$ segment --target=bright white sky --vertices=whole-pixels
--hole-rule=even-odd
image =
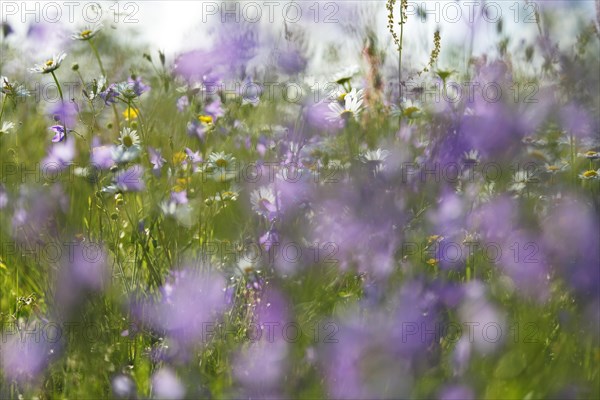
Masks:
[[[492,50],[497,42],[496,23],[501,15],[506,31],[510,33],[513,45],[517,45],[520,39],[529,39],[538,31],[533,17],[534,4],[527,5],[523,0],[467,1],[456,2],[452,0],[438,1],[426,0],[410,1],[409,20],[404,37],[408,54],[421,63],[426,62],[434,31],[438,26],[442,34],[442,55],[446,55],[452,46],[465,47],[469,29],[467,24],[473,12],[487,2],[488,18],[479,20],[479,28],[474,45],[475,54]],[[152,49],[164,49],[170,59],[182,51],[211,45],[207,33],[210,27],[218,24],[225,9],[234,10],[233,5],[227,5],[222,1],[182,1],[154,0],[132,1],[98,1],[102,8],[102,21],[105,26],[115,24],[126,40],[132,40],[126,33],[129,28],[139,29],[141,39],[149,44]],[[356,16],[346,13],[349,5],[371,10],[376,16],[378,37],[389,42],[390,36],[386,29],[386,17],[385,0],[340,1],[296,0],[301,6],[300,16],[292,1],[266,1],[243,1],[234,13],[238,18],[268,26],[272,29],[282,29],[285,24],[305,27],[316,55],[313,66],[317,68],[319,55],[325,44],[333,42],[341,51],[350,41],[342,28],[344,24],[356,24]],[[90,2],[67,1],[25,2],[4,1],[0,2],[0,20],[9,22],[17,33],[12,40],[20,41],[30,25],[38,20],[63,24],[71,31],[83,23],[94,21],[98,15]],[[583,10],[591,19],[595,16],[594,0],[572,1],[555,0],[538,2],[539,7],[562,7],[560,26],[574,25],[573,9]],[[424,5],[429,12],[427,21],[423,22],[416,14],[416,6]],[[52,43],[44,43],[43,51],[54,51]],[[574,40],[566,30],[563,42]],[[354,58],[357,54],[355,48],[351,53]]]

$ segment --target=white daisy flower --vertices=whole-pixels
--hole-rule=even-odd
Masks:
[[[583,157],[590,160],[595,160],[600,158],[600,152],[591,150],[584,153],[577,153],[578,157]]]
[[[475,165],[479,164],[480,160],[480,155],[478,151],[474,149],[469,150],[471,151],[465,152],[464,152],[462,157],[463,159],[463,163],[469,165]]]
[[[136,131],[126,127],[120,132],[119,143],[112,151],[112,158],[117,163],[124,163],[132,161],[138,158],[141,153],[140,138]]]
[[[53,56],[51,59],[49,59],[42,64],[38,64],[28,70],[31,72],[34,73],[39,73],[44,74],[52,72],[59,68],[66,56],[66,53],[63,52]]]
[[[138,135],[136,130],[131,130],[130,128],[126,127],[121,131],[119,139],[120,144],[128,148],[134,146],[139,146],[140,144],[140,140],[139,135]]]
[[[384,163],[389,155],[389,151],[380,149],[375,150],[371,150],[367,151],[359,156],[359,160],[365,164],[369,165],[374,167],[374,173],[380,173],[384,168]]]
[[[71,37],[74,40],[80,40],[85,41],[89,40],[95,36],[103,27],[101,24],[93,27],[87,26],[81,29],[74,33]]]
[[[596,180],[600,179],[600,169],[596,170],[589,170],[585,171],[580,174],[579,175],[580,178],[584,180]]]
[[[520,192],[524,190],[528,184],[532,182],[532,178],[529,175],[527,171],[517,171],[513,176],[511,185],[509,186],[509,190],[517,192]]]
[[[385,160],[389,155],[389,151],[378,148],[377,150],[371,150],[367,151],[360,156],[360,160],[364,163],[375,162],[384,162]]]
[[[341,85],[343,85],[351,80],[360,70],[360,69],[357,65],[353,65],[353,66],[348,67],[343,70],[336,73],[331,77],[332,81]]]
[[[207,164],[204,171],[215,181],[223,182],[231,180],[236,177],[236,159],[230,154],[226,154],[223,152],[214,152],[209,155]]]
[[[250,196],[250,200],[252,205],[252,209],[258,214],[267,217],[272,213],[277,212],[276,199],[275,193],[272,186],[263,186],[252,192]]]
[[[344,96],[344,104],[343,108],[338,102],[333,102],[329,104],[330,111],[327,118],[331,121],[346,121],[352,117],[357,121],[362,110],[363,96],[363,90],[351,89],[353,90]]]
[[[410,118],[416,115],[417,114],[421,111],[421,106],[418,102],[411,99],[404,99],[401,104],[402,112],[406,117]]]

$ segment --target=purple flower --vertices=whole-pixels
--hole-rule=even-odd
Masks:
[[[115,184],[118,189],[124,192],[130,191],[135,192],[143,191],[145,188],[145,184],[143,179],[144,169],[141,165],[135,165],[124,171],[119,171],[115,176]]]
[[[282,379],[289,365],[287,358],[289,351],[289,341],[293,339],[293,329],[283,329],[290,326],[289,305],[283,296],[278,290],[271,288],[266,288],[262,296],[261,301],[255,311],[255,320],[253,325],[257,331],[251,333],[252,342],[248,348],[238,353],[233,364],[233,374],[236,380],[243,385],[249,397],[268,397],[278,395]]]
[[[108,268],[108,255],[106,250],[100,243],[86,242],[81,242],[77,243],[71,242],[63,247],[61,253],[63,256],[60,262],[60,268],[56,284],[55,298],[56,303],[60,305],[59,309],[61,314],[67,319],[71,316],[74,310],[80,305],[83,298],[90,293],[98,293],[104,290],[107,286],[110,279],[110,272]]]
[[[473,390],[466,386],[460,385],[453,385],[449,386],[446,386],[440,391],[439,396],[439,400],[475,400],[475,395]]]
[[[8,194],[5,189],[5,186],[2,184],[0,184],[0,209],[1,209],[5,208],[8,203],[9,199]]]
[[[137,77],[134,79],[131,77],[129,77],[127,82],[129,87],[137,97],[142,96],[140,95],[149,90],[150,90],[150,86],[144,84],[142,81],[141,77]]]
[[[63,102],[65,103],[59,102],[50,108],[49,113],[51,117],[55,121],[64,125],[68,127],[73,127],[77,121],[78,111],[79,113],[77,104],[71,101]]]
[[[116,84],[110,84],[105,90],[99,93],[100,97],[104,100],[106,105],[108,105],[111,103],[116,103],[117,101],[117,97],[119,96],[119,92]]]
[[[573,197],[566,197],[550,209],[548,214],[542,222],[542,246],[548,249],[550,255],[550,259],[555,260],[556,267],[569,284],[583,296],[598,296],[598,291],[600,279],[600,249],[598,245],[600,241],[600,227],[598,214],[591,205],[584,199]]]
[[[137,397],[137,392],[136,385],[132,378],[128,375],[120,374],[114,377],[111,382],[112,392],[113,396],[118,399],[133,399]]]
[[[17,330],[14,335],[10,335],[2,345],[2,350],[0,353],[0,365],[2,365],[3,373],[5,378],[10,381],[16,381],[22,384],[36,380],[44,371],[50,362],[53,355],[58,353],[58,343],[50,343],[46,335],[37,336],[33,335],[23,335]],[[22,327],[22,331],[38,331],[44,322],[37,321],[33,321],[33,326],[26,327]],[[4,331],[5,335],[10,332]]]
[[[48,236],[53,237],[57,235],[56,228],[51,222],[60,211],[67,212],[69,202],[62,189],[61,184],[55,184],[50,187],[34,187],[23,185],[20,189],[19,197],[16,202],[15,209],[12,220],[12,234],[15,239],[22,243],[28,243],[32,245],[44,242]]]
[[[49,151],[47,157],[42,160],[41,167],[42,172],[60,172],[72,164],[75,153],[75,146],[73,140],[70,140],[62,142],[49,146]]]
[[[167,367],[163,367],[152,375],[152,387],[154,395],[158,399],[180,400],[184,398],[186,393],[184,385],[181,381],[171,369]]]
[[[451,363],[453,368],[454,375],[458,376],[462,376],[468,367],[471,356],[471,344],[467,336],[464,336],[459,339],[452,353]]]
[[[220,97],[217,97],[205,107],[205,111],[208,115],[212,116],[215,121],[220,117],[221,117],[225,114]]]
[[[225,293],[227,282],[221,275],[215,272],[201,272],[195,268],[187,267],[181,270],[173,272],[167,281],[161,288],[162,298],[157,301],[148,302],[136,311],[140,318],[152,327],[160,331],[165,331],[168,336],[182,346],[180,350],[181,354],[175,354],[185,359],[188,355],[187,350],[191,345],[203,343],[205,336],[210,329],[214,328],[226,308]]]
[[[188,202],[187,193],[184,189],[183,191],[177,192],[171,192],[171,201],[173,201],[177,204],[187,204]]]
[[[485,288],[484,284],[478,281],[472,281],[465,285],[465,299],[459,308],[458,314],[463,326],[469,326],[469,332],[463,332],[463,335],[470,335],[469,340],[473,339],[471,343],[473,349],[482,355],[487,355],[496,351],[503,343],[507,336],[502,333],[507,332],[507,325],[506,314],[488,301],[485,295]]]
[[[51,130],[56,134],[54,136],[51,141],[55,143],[63,141],[66,137],[66,131],[64,126],[60,125],[55,125],[48,128]]]
[[[161,169],[164,164],[166,161],[162,156],[160,150],[149,146],[148,149],[149,156],[149,160],[152,165],[153,166],[152,171],[155,176],[160,176]]]
[[[92,150],[90,157],[90,161],[93,167],[103,170],[109,169],[116,164],[113,159],[113,153],[115,149],[113,145],[100,145],[98,138],[94,138]]]
[[[560,117],[563,128],[570,134],[580,137],[584,137],[588,136],[593,132],[597,132],[597,128],[594,124],[593,118],[584,108],[573,103],[571,103],[562,108],[561,106]]]
[[[287,49],[278,53],[277,62],[280,69],[285,73],[289,75],[297,74],[305,70],[307,65],[307,61],[305,57],[296,49]]]
[[[189,106],[189,100],[187,95],[186,95],[179,97],[176,102],[176,106],[179,112],[182,112],[186,110]]]

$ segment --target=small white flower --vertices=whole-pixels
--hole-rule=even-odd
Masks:
[[[479,164],[480,160],[480,156],[478,151],[474,149],[471,150],[463,153],[463,162],[466,164],[471,165],[475,165]]]
[[[52,72],[59,68],[66,56],[66,53],[63,52],[53,56],[52,59],[49,59],[42,64],[38,64],[28,70],[31,72],[34,73],[40,73],[44,74]]]
[[[80,40],[85,41],[89,40],[95,36],[102,28],[104,26],[100,25],[97,25],[93,27],[87,26],[79,30],[72,35],[70,36],[74,40]]]
[[[128,148],[132,147],[133,146],[139,146],[140,144],[140,140],[139,135],[138,135],[136,130],[131,130],[130,128],[126,127],[121,131],[119,139],[120,144]]]
[[[513,175],[512,183],[509,187],[509,190],[517,192],[520,192],[526,188],[527,184],[531,182],[532,181],[527,171],[518,171]]]
[[[342,85],[351,80],[360,70],[359,66],[354,65],[349,67],[348,67],[343,70],[336,73],[331,78],[333,82],[337,83]]]
[[[3,122],[1,127],[0,130],[0,135],[7,134],[13,129],[15,125],[13,122],[6,121],[4,122]]]
[[[378,150],[371,150],[367,151],[360,156],[360,160],[365,163],[372,162],[383,162],[389,155],[389,151],[380,149],[376,149]]]
[[[252,209],[258,214],[267,217],[272,213],[277,211],[276,201],[276,197],[273,188],[270,186],[263,186],[252,192],[250,196],[250,200],[252,205]]]
[[[219,182],[223,182],[231,180],[236,177],[236,159],[230,154],[226,154],[222,152],[214,152],[209,155],[205,171],[212,179]]]
[[[585,171],[580,174],[579,175],[580,178],[584,180],[596,180],[600,179],[600,169],[596,170],[589,170]]]
[[[345,121],[351,118],[358,120],[360,114],[362,110],[363,96],[363,90],[351,89],[353,90],[344,96],[344,108],[337,102],[333,102],[329,104],[330,111],[327,118],[331,121]]]

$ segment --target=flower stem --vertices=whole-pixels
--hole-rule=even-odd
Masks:
[[[6,94],[3,99],[2,104],[0,111],[0,124],[2,121],[2,119],[4,111],[6,101],[7,97]]]
[[[51,71],[51,74],[57,86],[60,98],[62,103],[64,104],[64,99],[62,89],[58,80],[55,75],[54,71]]]
[[[91,40],[88,40],[88,42],[97,60],[102,74],[107,78],[106,73],[102,63],[101,59],[97,50]]]

